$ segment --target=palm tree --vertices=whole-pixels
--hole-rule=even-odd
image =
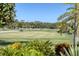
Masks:
[[[79,16],[78,12],[79,13],[79,9],[78,9],[79,7],[78,6],[79,6],[79,4],[77,4],[75,3],[75,4],[73,4],[74,7],[71,7],[66,10],[70,10],[68,12],[66,12],[59,17],[58,20],[62,20],[62,22],[66,22],[67,25],[72,23],[73,29],[74,29],[74,32],[73,32],[73,48],[74,48],[74,55],[77,55],[77,51],[76,48],[77,48],[77,40],[76,40],[76,37],[78,37],[78,30],[77,30],[78,29],[78,23],[79,23],[78,19],[79,20],[79,17],[78,16]],[[63,26],[60,26],[63,27]],[[63,24],[62,25],[63,25]]]

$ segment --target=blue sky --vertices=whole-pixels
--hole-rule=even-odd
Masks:
[[[66,12],[66,9],[72,5],[67,4],[69,5],[61,3],[17,3],[15,8],[16,10],[16,19],[21,20],[29,21],[29,22],[33,21],[37,21],[48,22],[57,22],[57,20],[58,16],[59,16],[65,12]]]

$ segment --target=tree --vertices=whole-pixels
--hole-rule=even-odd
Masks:
[[[15,12],[15,4],[11,3],[0,3],[0,20],[1,20],[6,23],[2,25],[5,26],[6,24],[9,28],[9,25],[11,28],[11,24],[14,22]]]
[[[75,3],[76,4],[72,4],[74,5],[66,10],[70,10],[69,11],[61,15],[58,19],[58,20],[62,20],[62,22],[66,22],[66,24],[69,24],[72,25],[73,30],[74,28],[73,34],[74,38],[73,36],[73,42],[74,52],[75,54],[73,55],[77,55],[77,49],[76,51],[77,46],[77,42],[76,38],[77,36],[79,40],[79,38],[78,33],[79,35],[78,29],[79,31],[78,27],[79,29],[79,24],[78,26],[79,22],[79,16],[78,18],[79,14],[79,4]],[[74,7],[73,8],[73,6],[74,6]],[[71,24],[71,23],[72,23],[73,24]],[[62,23],[62,25],[63,25],[63,24]],[[62,27],[62,26],[61,25],[61,27]]]

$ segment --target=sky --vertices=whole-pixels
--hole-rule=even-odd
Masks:
[[[29,22],[36,21],[47,22],[51,22],[52,23],[57,22],[57,18],[62,14],[67,11],[66,9],[72,6],[68,4],[58,3],[16,3],[16,8],[15,6],[16,14],[16,19],[21,20],[23,20]]]

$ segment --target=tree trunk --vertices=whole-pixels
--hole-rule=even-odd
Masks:
[[[75,46],[76,50],[76,54],[78,54],[78,49],[77,51],[78,47],[77,49],[77,44],[79,41],[79,24],[78,26],[79,20],[79,3],[77,3],[76,6],[77,11],[76,12],[76,25],[75,23],[76,27],[76,35],[75,39],[76,47]]]

